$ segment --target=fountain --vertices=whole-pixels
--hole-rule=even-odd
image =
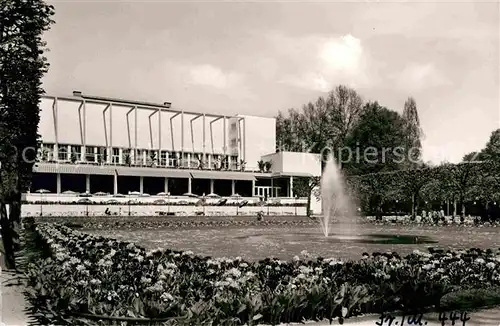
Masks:
[[[325,166],[321,181],[321,195],[323,207],[323,215],[320,219],[320,223],[322,231],[325,237],[329,237],[331,224],[335,218],[338,225],[338,230],[341,234],[341,237],[347,239],[354,237],[357,230],[357,218],[352,201],[347,193],[345,183],[340,169],[335,162],[332,154]]]
[[[366,252],[372,249],[371,245],[377,246],[378,250],[387,245],[384,249],[393,249],[389,246],[401,244],[416,245],[438,243],[435,240],[423,235],[419,236],[400,234],[396,231],[386,232],[373,225],[361,223],[362,219],[356,209],[357,205],[350,197],[342,174],[333,157],[330,157],[324,168],[320,186],[323,214],[319,219],[321,228],[323,234],[318,233],[316,229],[300,229],[295,232],[290,232],[291,229],[274,231],[268,229],[255,233],[249,229],[245,230],[248,234],[239,235],[233,238],[243,242],[245,246],[262,246],[269,249],[281,245],[311,250],[313,252],[320,248],[329,248],[325,250],[337,250],[336,255],[343,256],[347,250],[364,247]],[[336,231],[331,230],[333,224]],[[333,243],[340,245],[328,246]],[[377,231],[372,233],[366,231]]]

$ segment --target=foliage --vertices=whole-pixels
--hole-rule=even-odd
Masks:
[[[470,311],[478,307],[489,307],[498,306],[500,303],[500,288],[496,287],[492,288],[478,288],[459,291],[447,294],[441,300],[440,306],[443,310],[450,311]]]
[[[2,226],[1,233],[8,262],[8,267],[15,267],[13,263],[13,253],[11,240],[16,238],[12,223],[20,223],[21,199],[21,194],[29,189],[31,181],[33,165],[36,160],[38,143],[39,104],[42,93],[41,80],[48,67],[46,60],[43,56],[44,46],[41,36],[52,24],[53,7],[40,0],[26,1],[3,0],[0,15],[0,167],[0,217]],[[8,218],[5,208],[6,203],[10,205],[10,215]]]
[[[70,155],[70,160],[72,164],[75,164],[77,162],[78,158],[77,154],[74,152],[73,151]]]
[[[482,162],[464,162],[456,164],[447,163],[432,167],[423,165],[414,169],[408,169],[396,171],[375,173],[358,176],[349,176],[347,180],[349,186],[363,205],[365,213],[372,212],[385,202],[395,201],[397,200],[403,203],[408,203],[407,207],[411,207],[413,218],[416,214],[417,208],[424,202],[431,202],[458,201],[462,206],[462,215],[466,214],[464,203],[471,201],[491,202],[500,200],[500,164],[492,161],[484,161]]]
[[[260,160],[257,162],[258,166],[259,172],[264,172],[265,170],[265,162],[262,160]]]
[[[320,186],[320,181],[321,181],[319,177],[293,177],[293,191],[296,196],[303,197],[307,197],[307,203],[306,208],[307,216],[310,216],[311,199],[312,193],[315,188]]]
[[[272,162],[270,161],[266,161],[264,164],[265,172],[271,172],[272,164]]]
[[[436,250],[426,253],[417,251],[403,258],[395,253],[364,255],[360,261],[342,261],[320,258],[306,260],[296,257],[290,262],[267,258],[258,262],[248,262],[241,259],[213,258],[196,256],[192,253],[168,250],[147,252],[136,245],[78,232],[57,224],[41,224],[36,227],[37,245],[31,247],[41,249],[45,257],[31,262],[27,269],[28,287],[27,296],[42,324],[75,325],[74,313],[80,313],[141,318],[160,318],[183,321],[192,325],[208,320],[217,325],[240,324],[277,324],[309,320],[343,318],[365,313],[437,307],[443,295],[454,291],[474,288],[480,286],[498,286],[500,282],[500,252],[492,250],[483,251],[478,249],[445,252]]]
[[[421,144],[422,130],[420,126],[420,121],[416,104],[415,100],[410,96],[405,103],[402,116],[404,121],[404,142],[406,158],[406,163],[408,163],[408,166],[413,167],[418,164],[421,159],[422,146]]]
[[[346,139],[346,146],[352,151],[354,149],[360,154],[354,154],[357,159],[351,159],[343,157],[344,167],[352,174],[360,175],[364,174],[391,171],[399,169],[404,161],[404,121],[398,113],[381,106],[376,102],[372,103],[367,103],[363,113],[360,117],[352,132]]]
[[[325,159],[328,153],[325,149],[329,149],[336,153],[338,148],[344,146],[345,140],[359,118],[364,108],[361,96],[354,89],[341,85],[334,89],[325,97],[320,97],[313,103],[311,102],[303,106],[301,111],[294,109],[290,109],[287,116],[280,112],[277,117],[277,142],[280,150],[296,151],[318,153],[322,153]]]
[[[500,129],[497,129],[492,132],[488,141],[485,147],[480,153],[479,158],[478,156],[477,160],[484,160],[500,162]]]
[[[125,165],[130,166],[131,166],[131,157],[130,150],[127,150],[123,152],[123,161]]]

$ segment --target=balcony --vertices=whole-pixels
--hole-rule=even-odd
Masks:
[[[74,166],[77,165],[110,167],[122,167],[145,168],[181,169],[197,170],[220,171],[245,172],[260,172],[241,168],[240,164],[233,161],[215,160],[182,159],[173,157],[161,159],[159,165],[158,160],[150,157],[142,157],[135,159],[133,157],[127,159],[118,155],[113,155],[108,158],[106,154],[86,153],[83,161],[80,154],[77,160],[73,160],[67,159],[67,154],[59,153],[60,159],[56,160],[49,155],[40,155],[38,159],[38,163],[46,163],[70,165]]]

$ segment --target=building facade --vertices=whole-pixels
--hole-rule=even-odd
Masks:
[[[260,196],[267,197],[293,197],[293,176],[320,175],[320,163],[317,155],[302,153],[276,153],[276,122],[274,118],[240,115],[228,116],[175,110],[170,103],[157,104],[86,95],[75,91],[71,97],[44,96],[41,101],[39,131],[42,143],[39,153],[39,161],[35,166],[31,192],[48,192],[57,194],[66,192],[124,194],[135,192],[151,194],[169,193],[173,195],[192,194],[200,195],[213,193],[223,196],[239,194],[244,197]],[[299,154],[308,159],[297,159]]]

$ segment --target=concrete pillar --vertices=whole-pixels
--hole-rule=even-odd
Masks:
[[[210,193],[213,194],[214,192],[214,180],[212,179],[210,179]]]
[[[85,177],[86,185],[86,192],[90,193],[90,175],[86,175]]]
[[[187,153],[187,168],[191,168],[191,154],[189,153]]]
[[[58,173],[56,175],[56,193],[59,194],[61,193],[61,175],[62,174]]]
[[[167,167],[169,166],[169,162],[170,156],[168,151],[163,152],[165,153],[165,157],[164,166],[168,166]]]
[[[207,154],[207,167],[208,169],[212,169],[213,165],[212,167],[212,154]]]
[[[257,195],[255,193],[255,182],[256,184],[255,180],[256,179],[252,180],[252,196],[253,196]]]
[[[80,152],[80,156],[79,160],[83,162],[86,161],[85,154],[86,150],[86,146],[82,146]]]
[[[168,179],[166,176],[164,179],[164,192],[167,194],[169,191],[168,183]]]
[[[59,159],[59,148],[58,144],[54,144],[53,157],[53,159],[57,162]]]
[[[118,163],[120,164],[124,164],[123,157],[123,150],[121,147],[119,150],[119,158]]]
[[[188,193],[192,193],[192,180],[189,176],[188,181]]]
[[[118,177],[116,173],[114,175],[114,184],[113,193],[116,195],[118,192]]]
[[[289,189],[289,193],[291,198],[295,197],[294,196],[293,189],[293,178],[294,177],[290,176]]]
[[[144,190],[143,188],[144,184],[143,185],[144,180],[142,176],[140,176],[139,192],[142,194]]]
[[[232,180],[231,183],[231,187],[232,191],[231,189],[232,192],[231,192],[233,196],[236,192],[235,193],[235,188],[236,180]]]

